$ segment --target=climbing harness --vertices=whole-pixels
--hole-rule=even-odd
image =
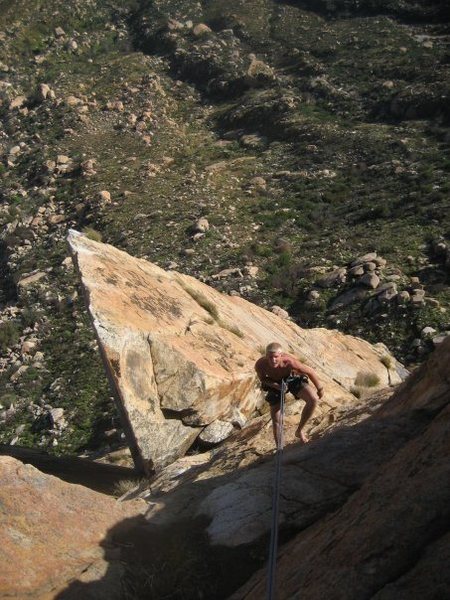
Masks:
[[[270,541],[267,587],[267,600],[273,600],[275,591],[276,559],[277,559],[278,539],[279,503],[281,475],[281,465],[284,442],[284,418],[285,396],[287,388],[287,383],[283,379],[281,383],[280,406],[280,424],[277,443],[275,472],[273,485],[272,508],[271,538]]]

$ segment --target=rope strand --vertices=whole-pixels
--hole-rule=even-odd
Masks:
[[[279,500],[280,493],[281,471],[281,462],[284,444],[284,410],[286,385],[283,379],[281,383],[280,406],[280,426],[278,432],[278,436],[276,454],[276,462],[273,488],[272,509],[271,537],[270,541],[267,588],[267,600],[274,600],[276,572],[276,565],[278,545]]]

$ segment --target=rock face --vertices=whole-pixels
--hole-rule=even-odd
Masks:
[[[284,545],[280,542],[277,598],[397,599],[424,597],[429,600],[448,597],[448,525],[450,508],[450,490],[445,484],[449,477],[450,381],[448,375],[450,342],[443,342],[425,366],[417,371],[389,397],[384,389],[359,405],[338,407],[315,419],[312,442],[305,446],[292,443],[298,416],[286,416],[286,439],[282,467],[280,507],[280,540],[291,540]],[[141,497],[150,502],[146,518],[159,539],[177,538],[177,544],[182,544],[185,523],[198,539],[207,539],[210,544],[203,548],[200,563],[218,560],[227,574],[227,564],[235,565],[238,556],[242,582],[267,561],[267,539],[271,525],[271,503],[275,458],[267,452],[273,447],[269,417],[259,417],[237,432],[219,448],[203,454],[183,457],[166,468],[148,486],[130,493],[128,498]],[[260,599],[265,596],[267,570],[265,566],[240,591],[227,580],[220,583],[229,590],[220,597]],[[208,591],[208,583],[203,581],[199,589],[205,597],[217,597]],[[259,565],[249,565],[250,557],[260,555]],[[191,573],[198,583],[198,574]]]
[[[147,472],[159,469],[183,454],[205,427],[217,420],[242,425],[262,401],[262,395],[256,383],[253,365],[267,343],[277,339],[291,352],[318,371],[327,393],[321,405],[322,411],[355,401],[350,390],[359,374],[369,372],[380,386],[399,383],[405,371],[391,358],[392,368],[387,369],[381,361],[388,352],[384,346],[375,347],[360,339],[321,329],[307,331],[240,298],[225,296],[192,278],[172,271],[166,272],[154,265],[72,231],[69,236],[69,244],[85,290],[87,303],[137,467]]]
[[[197,467],[192,485],[181,485],[179,465],[175,463],[152,484],[151,507],[146,515],[153,524],[166,527],[193,516],[208,520],[206,531],[211,544],[233,548],[256,542],[270,531],[274,461],[268,457],[255,464],[255,456],[264,455],[273,445],[269,423],[262,420],[251,425],[201,468]],[[290,528],[303,529],[346,502],[348,497],[384,462],[390,459],[412,434],[416,427],[403,429],[400,421],[368,421],[352,428],[342,427],[305,447],[292,444],[297,417],[287,417],[287,447],[284,454],[280,524],[282,530]],[[174,490],[161,496],[161,491],[167,492],[173,486]],[[173,471],[177,476],[171,481]]]
[[[0,533],[0,558],[2,565],[0,576],[0,598],[7,598],[45,600],[53,599],[68,586],[70,581],[76,579],[81,583],[92,584],[98,580],[102,580],[102,593],[96,598],[120,598],[120,580],[123,570],[120,561],[120,551],[107,534],[110,529],[128,519],[139,519],[143,507],[141,503],[120,504],[111,498],[78,485],[71,485],[49,475],[45,475],[30,465],[24,465],[13,457],[0,456],[0,505],[2,509],[2,527]],[[71,595],[62,595],[68,600]]]
[[[448,365],[450,361],[450,339],[433,354],[430,361],[408,380],[377,414],[377,419],[392,423],[396,416],[403,415],[405,427],[409,427],[413,421],[425,425],[370,477],[365,482],[361,489],[354,493],[340,510],[307,529],[283,548],[278,566],[278,598],[306,597],[312,600],[327,597],[351,599],[370,598],[381,600],[404,598],[447,598],[450,591],[450,581],[448,569],[449,545],[450,489],[444,482],[448,482],[450,474],[449,454],[450,450],[450,382],[448,374]],[[233,599],[257,599],[264,595],[265,573],[261,573],[234,595]]]

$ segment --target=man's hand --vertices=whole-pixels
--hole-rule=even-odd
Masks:
[[[320,400],[322,398],[324,394],[324,390],[323,387],[319,387],[318,389],[317,387],[317,394]]]

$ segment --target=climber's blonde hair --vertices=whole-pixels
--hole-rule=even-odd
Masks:
[[[269,343],[266,347],[266,352],[265,350],[266,355],[271,354],[277,353],[282,351],[282,347],[280,343],[276,342],[271,342],[273,343]]]

